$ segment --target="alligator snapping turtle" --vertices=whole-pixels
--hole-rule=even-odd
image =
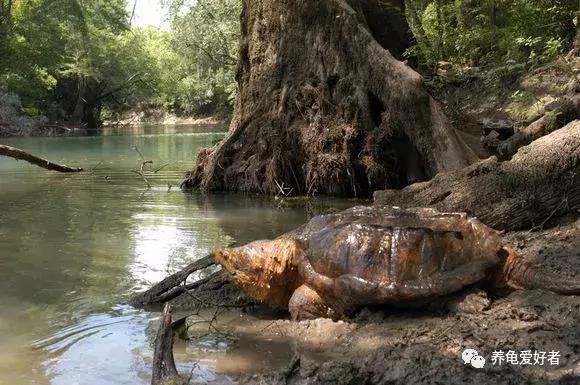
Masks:
[[[217,249],[213,254],[214,259],[229,272],[234,283],[250,297],[271,307],[288,308],[293,319],[340,316],[350,314],[363,306],[402,303],[453,293],[467,286],[484,280],[518,289],[529,288],[543,288],[565,294],[580,294],[580,281],[566,281],[549,273],[538,270],[502,244],[501,233],[464,213],[441,213],[432,209],[403,210],[395,208],[380,208],[359,206],[336,214],[317,216],[301,227],[273,240],[259,240],[241,247]]]

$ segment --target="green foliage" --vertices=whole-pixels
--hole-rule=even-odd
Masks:
[[[572,44],[576,29],[574,23],[578,17],[578,0],[406,0],[406,17],[418,44],[406,53],[418,56],[424,64],[432,66],[439,61],[450,61],[459,65],[484,65],[508,61],[537,65],[552,59]]]
[[[113,54],[119,35],[129,30],[125,0],[14,0],[3,2],[3,33],[0,37],[0,46],[3,51],[0,55],[0,83],[19,94],[23,100],[23,105],[30,109],[47,109],[59,83],[65,79],[90,78],[98,81],[106,78],[110,73],[111,66],[118,65]]]
[[[166,0],[166,4],[169,10],[171,22],[173,48],[182,60],[176,69],[182,75],[173,92],[168,94],[184,112],[227,110],[231,109],[236,88],[234,77],[240,33],[240,26],[241,0],[199,0],[195,1],[179,0]]]
[[[230,109],[235,91],[234,73],[239,35],[240,0],[164,1],[170,11],[171,31],[163,31],[153,28],[131,28],[126,0],[0,0],[0,85],[20,95],[25,110],[47,115],[53,119],[70,119],[86,123],[90,117],[104,111],[109,115],[143,104],[183,113],[209,113]]]

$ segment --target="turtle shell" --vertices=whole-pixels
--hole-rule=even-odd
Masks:
[[[301,228],[299,236],[306,245],[305,257],[316,273],[329,278],[347,276],[383,286],[420,287],[422,283],[429,284],[430,278],[437,277],[439,283],[446,275],[467,285],[473,283],[473,277],[481,277],[485,270],[499,263],[497,254],[502,245],[499,233],[464,213],[441,213],[431,209],[400,210],[396,208],[356,207],[340,213],[317,217]],[[481,270],[481,274],[473,274],[473,269]],[[469,272],[463,281],[460,275]]]

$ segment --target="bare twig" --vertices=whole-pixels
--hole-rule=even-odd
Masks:
[[[142,161],[140,165],[140,167],[138,171],[132,171],[135,173],[139,175],[147,185],[148,189],[151,189],[151,185],[145,176],[144,171],[145,166],[148,165],[153,165],[153,161],[151,160],[146,160],[143,155],[140,151],[137,146],[133,146],[132,148],[138,153]]]
[[[144,160],[141,164],[140,169],[140,174],[143,175],[144,169],[145,166],[148,165],[152,165],[153,163],[153,161],[149,160],[145,161]]]
[[[160,171],[169,165],[171,164],[169,163],[167,163],[165,164],[153,171],[154,174],[158,173]]]
[[[141,152],[140,151],[137,146],[133,146],[132,149],[136,151],[139,155],[142,161],[145,161],[145,159]]]
[[[90,172],[93,173],[94,173],[94,172],[103,162],[104,161],[99,161],[95,166],[91,167]]]

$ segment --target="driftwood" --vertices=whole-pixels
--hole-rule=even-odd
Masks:
[[[142,293],[137,294],[131,299],[130,304],[137,306],[141,306],[165,303],[181,294],[187,290],[195,287],[190,286],[189,289],[185,283],[185,282],[189,276],[195,272],[206,268],[215,264],[212,256],[209,255],[190,264],[178,272],[171,275],[152,287],[152,288]],[[199,284],[199,281],[191,285]],[[185,291],[182,287],[185,286]]]
[[[542,117],[535,121],[525,128],[517,132],[508,139],[496,144],[498,155],[502,158],[508,158],[517,152],[517,150],[523,146],[530,144],[532,141],[548,134],[568,123],[580,117],[580,94],[573,97],[568,97],[558,100],[547,107],[547,111]]]
[[[551,219],[564,214],[576,215],[580,209],[580,120],[575,120],[564,127],[521,148],[510,161],[500,162],[493,157],[455,172],[440,173],[430,181],[411,185],[401,190],[388,190],[378,191],[374,193],[375,204],[407,207],[420,206],[431,206],[443,211],[467,211],[492,227],[505,230],[513,230],[542,227]]]
[[[188,382],[178,374],[175,363],[173,353],[173,334],[174,334],[172,322],[171,306],[167,304],[164,308],[160,325],[156,336],[153,363],[152,385],[183,385]]]
[[[71,128],[60,125],[52,124],[44,124],[46,125],[41,125],[40,128],[45,129],[57,129],[66,132],[71,132],[72,130]]]
[[[49,170],[56,171],[64,173],[70,173],[81,172],[84,170],[81,168],[75,168],[66,166],[51,162],[48,160],[38,157],[16,148],[10,146],[4,145],[0,145],[0,155],[11,157],[18,160],[23,160],[27,162],[46,169]]]

